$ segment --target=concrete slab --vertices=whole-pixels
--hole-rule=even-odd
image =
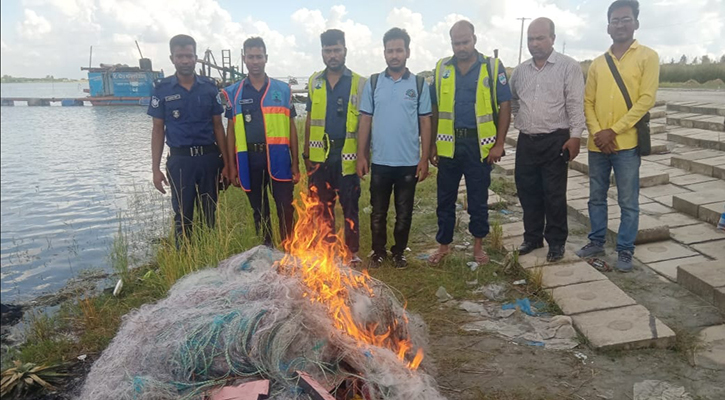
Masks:
[[[721,180],[716,180],[714,181],[690,185],[687,188],[695,192],[718,192],[725,193],[725,181]]]
[[[725,201],[709,204],[701,205],[698,210],[698,218],[703,221],[716,226],[718,223],[721,216],[725,210]]]
[[[582,187],[574,190],[571,190],[567,191],[567,198],[570,202],[572,200],[587,199],[588,201],[590,193],[589,188]]]
[[[714,226],[701,223],[700,224],[670,229],[670,236],[677,241],[688,245],[716,240],[720,239],[725,237],[724,233],[717,230]]]
[[[714,288],[725,287],[725,264],[721,261],[710,261],[694,264],[678,266],[677,281],[679,284],[710,303],[714,303]]]
[[[690,225],[695,225],[701,222],[697,219],[693,218],[684,214],[675,212],[675,213],[664,214],[659,216],[655,216],[653,217],[662,223],[667,225],[671,228],[673,228]]]
[[[720,287],[722,288],[715,288],[714,295],[714,300],[713,304],[718,308],[721,313],[725,314],[725,287]]]
[[[639,221],[639,227],[637,235],[635,239],[635,244],[642,244],[667,240],[670,238],[670,231],[668,226],[660,221],[651,216],[640,214]],[[608,222],[607,240],[612,243],[616,243],[616,238],[621,220],[610,215],[610,218]]]
[[[683,258],[698,255],[697,253],[673,241],[669,240],[666,241],[651,243],[639,246],[635,249],[634,257],[646,264],[661,261]]]
[[[575,284],[590,282],[594,281],[607,280],[607,277],[583,261],[568,264],[547,266],[542,268],[542,287],[548,289]]]
[[[675,340],[675,333],[663,323],[652,315],[646,308],[640,305],[610,310],[592,312],[574,316],[573,321],[576,327],[589,341],[591,346],[597,349],[629,349],[653,347],[666,348],[674,344]]]
[[[725,263],[725,239],[721,240],[709,242],[698,244],[693,245],[692,247],[699,252],[704,254],[716,260],[722,260],[723,263]],[[725,237],[725,234],[722,235]]]
[[[657,216],[670,213],[676,212],[676,210],[665,206],[655,202],[651,203],[640,205],[640,213],[643,214],[653,216]]]
[[[677,268],[682,265],[694,264],[695,263],[707,262],[709,260],[700,254],[695,256],[658,262],[645,264],[650,268],[667,279],[673,282],[677,282]]]
[[[688,174],[683,176],[675,177],[670,177],[670,183],[680,186],[684,186],[712,181],[716,179],[715,177],[698,174]]]
[[[651,198],[655,198],[667,195],[674,195],[684,193],[688,193],[691,191],[688,189],[683,187],[679,187],[671,184],[657,186],[640,189],[640,194]]]
[[[699,336],[702,342],[700,350],[695,353],[695,364],[702,367],[720,370],[725,370],[725,324],[706,328],[701,331]]]
[[[546,256],[548,252],[548,246],[543,246],[545,247],[536,250],[526,255],[519,256],[519,263],[525,270],[552,264],[546,261]],[[565,251],[564,258],[554,263],[553,264],[565,264],[580,261],[582,260],[574,253],[577,249],[572,246],[574,245],[567,245]]]
[[[673,195],[673,208],[679,211],[694,217],[697,217],[699,213],[699,206],[712,203],[725,201],[725,190],[721,190],[713,189],[714,190],[709,190]]]
[[[671,207],[673,206],[673,195],[664,195],[666,196],[654,197],[653,199],[654,201],[666,206]]]
[[[627,306],[637,304],[636,301],[629,296],[612,282],[608,280],[601,280],[599,281],[559,287],[552,290],[552,297],[556,303],[566,315],[572,315],[595,311]]]
[[[511,223],[500,225],[502,226],[503,236],[504,238],[508,238],[522,236],[524,232],[524,227],[523,222],[514,222],[516,223]]]

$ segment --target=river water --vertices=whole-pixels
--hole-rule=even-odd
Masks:
[[[41,294],[57,291],[71,278],[92,269],[111,270],[109,256],[115,238],[122,226],[131,243],[132,253],[139,262],[147,255],[149,240],[166,232],[170,210],[168,197],[156,192],[151,183],[150,133],[152,119],[145,114],[145,107],[16,107],[0,107],[1,141],[1,294],[3,303],[29,300]],[[84,83],[31,84],[1,84],[2,96],[83,97]]]

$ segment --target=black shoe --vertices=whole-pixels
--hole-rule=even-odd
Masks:
[[[407,268],[407,262],[406,258],[404,254],[394,254],[393,257],[394,263],[394,267],[397,269],[403,269]]]
[[[519,255],[525,255],[530,253],[535,250],[543,247],[543,243],[533,243],[524,241],[519,247],[518,252],[519,250]]]
[[[565,252],[565,246],[563,245],[555,245],[553,246],[549,246],[549,250],[547,254],[547,262],[555,262],[559,260],[563,259]]]
[[[377,253],[374,253],[370,256],[369,261],[369,268],[373,269],[380,268],[385,260],[386,256]]]

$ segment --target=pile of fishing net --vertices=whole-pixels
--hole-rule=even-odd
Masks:
[[[142,307],[127,315],[116,337],[93,366],[81,394],[81,399],[202,399],[222,386],[267,379],[271,382],[270,399],[307,399],[299,385],[297,371],[306,372],[338,398],[401,399],[444,399],[437,391],[434,379],[423,371],[431,368],[425,363],[417,370],[393,351],[376,345],[363,344],[335,326],[334,316],[321,304],[311,300],[309,289],[296,274],[279,273],[278,263],[284,254],[264,247],[258,247],[223,261],[218,267],[203,270],[185,277],[174,285],[165,299]],[[380,282],[367,277],[371,285],[366,289],[347,288],[352,316],[357,326],[372,330],[387,342],[397,337],[408,338],[411,348],[425,348],[427,335],[425,325],[419,317],[406,312],[390,289]]]

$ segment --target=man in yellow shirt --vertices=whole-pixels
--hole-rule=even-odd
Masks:
[[[589,69],[586,83],[584,107],[589,136],[588,146],[589,154],[590,198],[588,204],[591,226],[588,244],[577,252],[580,257],[585,258],[603,255],[607,224],[607,194],[610,184],[610,173],[614,170],[621,216],[616,247],[618,254],[617,269],[623,272],[631,271],[635,240],[638,230],[639,206],[639,170],[641,159],[638,150],[638,137],[635,125],[654,105],[659,79],[659,57],[655,51],[639,44],[634,38],[634,33],[639,27],[639,2],[631,0],[617,0],[611,4],[608,10],[608,32],[614,42],[607,52],[612,59],[623,80],[633,105],[629,110],[622,93],[616,82],[604,54],[595,59]]]

